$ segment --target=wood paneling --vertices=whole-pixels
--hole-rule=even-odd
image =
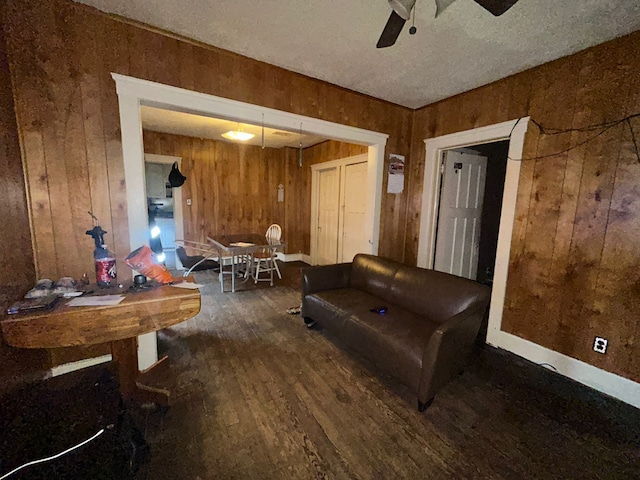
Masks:
[[[17,287],[26,291],[34,284],[35,276],[30,229],[29,225],[24,177],[22,168],[20,147],[16,122],[9,69],[6,54],[6,44],[3,31],[0,30],[0,192],[0,208],[3,218],[3,225],[0,229],[0,283],[5,286]]]
[[[6,55],[6,44],[3,32],[0,28],[0,210],[3,216],[3,224],[0,232],[0,319],[8,306],[23,295],[35,282],[35,274],[24,179],[20,156],[20,147],[16,123],[9,68]],[[30,351],[9,347],[0,337],[0,395],[24,384],[43,378],[49,358],[45,350]]]
[[[403,139],[412,114],[411,110],[363,95],[219,49],[202,45],[108,16],[92,8],[65,0],[9,0],[5,6],[10,65],[16,88],[18,126],[24,138],[24,159],[31,199],[30,208],[34,226],[35,254],[38,276],[58,277],[64,275],[78,276],[92,270],[92,242],[84,233],[90,223],[87,210],[98,212],[101,225],[109,231],[108,242],[118,257],[120,272],[128,272],[121,259],[129,252],[126,204],[117,99],[110,71],[154,81],[389,134],[389,146],[408,145]],[[388,197],[392,206],[384,195],[381,253],[398,252],[404,243],[405,195]],[[266,221],[266,211],[256,211],[252,221]],[[260,188],[256,179],[248,179],[254,191]],[[240,195],[246,186],[231,185]],[[221,212],[222,218],[229,218],[230,212]]]
[[[144,130],[143,135],[145,152],[149,153],[182,157],[181,171],[188,178],[182,188],[185,239],[205,243],[207,235],[216,235],[252,232],[264,233],[273,222],[283,226],[284,241],[291,242],[288,237],[289,230],[285,224],[285,203],[277,201],[278,184],[285,184],[285,149],[265,148],[255,146],[154,132]],[[285,200],[294,201],[294,193],[285,188]],[[298,248],[295,244],[289,243],[290,248]],[[187,199],[191,200],[191,206],[186,204]]]
[[[265,232],[270,224],[277,223],[283,227],[283,238],[287,243],[286,253],[301,253],[310,255],[311,165],[323,162],[366,153],[367,147],[335,141],[327,141],[303,150],[303,166],[299,168],[299,152],[296,148],[264,149],[254,146],[154,132],[145,130],[143,134],[145,153],[183,157],[181,170],[188,178],[183,187],[183,203],[185,239],[205,243],[207,235],[230,234],[246,232]],[[284,185],[284,202],[277,202],[277,188],[280,183]],[[189,206],[185,203],[188,198],[193,203]]]
[[[640,164],[634,150],[628,125],[621,124],[585,144],[567,152],[555,154],[589,139],[599,132],[575,132],[558,135],[541,135],[533,124],[527,133],[520,177],[503,325],[504,330],[551,349],[636,381],[640,381],[640,242]],[[413,163],[410,167],[406,254],[407,263],[416,263],[424,166],[424,139],[529,115],[544,126],[562,129],[579,128],[623,118],[627,115],[640,112],[640,33],[635,33],[421,109],[415,112],[412,151]],[[610,339],[607,355],[601,355],[591,351],[595,335]],[[640,122],[635,120],[636,136],[640,138]]]

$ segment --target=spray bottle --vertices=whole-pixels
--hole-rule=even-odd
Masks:
[[[116,266],[116,258],[108,251],[107,247],[104,243],[104,236],[107,232],[103,230],[100,225],[94,225],[93,229],[86,231],[86,234],[92,237],[95,243],[94,258],[97,285],[101,288],[105,288],[117,283]],[[93,218],[95,223],[97,223],[97,219],[89,212]]]

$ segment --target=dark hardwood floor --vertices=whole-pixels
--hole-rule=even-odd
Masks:
[[[151,460],[136,476],[140,479],[422,479],[482,478],[501,479],[640,479],[640,411],[623,404],[505,352],[488,347],[478,349],[465,372],[443,389],[427,411],[419,414],[414,394],[368,364],[341,351],[320,331],[306,329],[299,315],[288,315],[285,309],[299,305],[300,263],[283,266],[284,278],[274,287],[251,285],[236,293],[221,294],[217,279],[209,272],[197,273],[196,280],[207,285],[202,290],[202,312],[195,318],[159,334],[160,351],[171,357],[172,406],[165,412],[137,410],[137,417],[151,448]]]

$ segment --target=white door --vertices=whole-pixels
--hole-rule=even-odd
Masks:
[[[438,219],[434,269],[474,280],[476,280],[482,209],[486,176],[487,158],[476,153],[451,150],[444,153],[442,180]]]
[[[342,215],[340,239],[338,262],[351,262],[356,254],[367,251],[367,239],[365,232],[366,191],[367,183],[367,162],[344,165],[344,179],[342,183]]]
[[[318,201],[316,241],[317,263],[319,265],[336,264],[338,249],[338,238],[337,234],[339,223],[339,167],[334,167],[318,171]]]

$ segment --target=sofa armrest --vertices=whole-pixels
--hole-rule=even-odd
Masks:
[[[302,291],[303,299],[307,294],[311,294],[319,291],[343,288],[349,287],[349,283],[352,263],[344,263],[342,264],[310,267],[302,269]]]
[[[420,402],[425,403],[432,399],[436,392],[463,369],[472,350],[487,307],[484,302],[457,314],[444,322],[435,330],[427,344],[423,356],[422,371],[418,391],[418,398]]]

